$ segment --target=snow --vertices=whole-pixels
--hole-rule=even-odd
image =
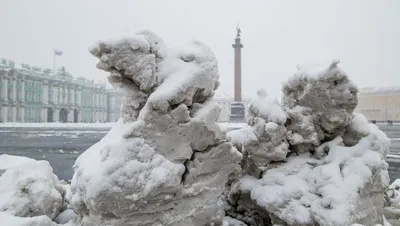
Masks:
[[[165,47],[155,34],[150,32],[143,36],[139,33],[131,37],[113,40],[100,41],[90,49],[91,53],[99,59],[98,68],[110,72],[109,81],[122,98],[121,118],[104,138],[79,156],[74,166],[74,175],[71,183],[72,205],[75,212],[80,214],[79,223],[83,225],[150,225],[156,222],[165,225],[198,225],[208,223],[220,222],[224,216],[224,212],[219,203],[219,199],[224,191],[228,178],[240,171],[239,163],[242,156],[226,139],[224,129],[216,123],[220,109],[219,105],[211,100],[218,85],[219,74],[215,57],[211,50],[201,42],[195,41],[181,47],[164,51]],[[148,47],[156,44],[155,48]]]
[[[62,194],[63,190],[57,178],[53,173],[52,169],[47,161],[37,161],[29,158],[6,155],[0,155],[0,211],[4,211],[17,216],[32,216],[45,215],[52,219],[57,215],[59,210],[62,208],[63,200]]]
[[[52,222],[52,220],[46,216],[26,217],[21,217],[15,216],[9,213],[0,211],[0,214],[1,224],[5,226],[57,226],[59,225],[54,222]]]
[[[230,226],[261,225],[391,225],[400,225],[400,179],[389,186],[388,165],[385,159],[388,155],[390,140],[376,125],[370,124],[364,116],[353,113],[357,103],[358,89],[337,65],[340,61],[333,61],[328,67],[314,66],[299,66],[298,71],[283,84],[283,104],[260,89],[247,108],[247,124],[218,124],[216,121],[222,108],[212,99],[219,84],[217,61],[210,48],[197,40],[176,49],[168,48],[158,36],[146,30],[129,37],[100,41],[90,47],[90,52],[99,59],[97,67],[110,73],[109,81],[122,98],[121,117],[112,127],[108,134],[78,157],[74,165],[74,175],[70,186],[58,180],[47,162],[5,155],[0,156],[0,217],[12,225],[80,225],[84,226],[127,225],[218,225]]]
[[[280,125],[284,124],[286,121],[286,116],[276,97],[268,96],[265,91],[265,90],[261,89],[257,91],[257,96],[251,100],[248,107],[247,114],[247,120],[251,126],[253,120],[255,116],[263,118],[267,122],[274,122]]]
[[[303,154],[294,158],[289,158],[287,162],[278,167],[266,171],[261,180],[250,179],[247,177],[241,179],[238,186],[242,192],[250,191],[251,199],[256,203],[285,222],[290,225],[303,225],[310,224],[314,220],[320,225],[349,225],[354,219],[349,216],[356,216],[355,210],[359,208],[357,191],[365,189],[369,182],[372,175],[376,169],[380,169],[383,165],[380,153],[374,151],[370,147],[374,145],[373,134],[367,137],[362,139],[359,144],[352,147],[346,147],[332,144],[329,153],[324,159],[318,160],[310,157],[309,154]],[[382,173],[387,174],[386,169]]]
[[[269,103],[263,103],[253,120],[247,120],[250,126],[239,130],[228,132],[227,136],[243,154],[242,166],[245,175],[231,186],[227,197],[228,203],[227,214],[250,225],[270,223],[280,225],[350,225],[354,223],[369,225],[381,224],[385,222],[383,215],[383,193],[389,182],[388,165],[384,160],[390,146],[390,139],[375,125],[369,124],[364,116],[352,113],[357,103],[357,90],[341,69],[337,68],[337,60],[328,67],[299,67],[299,71],[284,84],[283,90],[284,94],[282,110],[287,120],[265,123],[269,118],[264,116],[271,112]],[[265,151],[272,147],[272,155],[265,155]],[[258,97],[267,95],[264,91],[258,91]],[[286,140],[292,145],[287,145]]]
[[[60,213],[54,220],[56,223],[61,224],[65,224],[72,220],[76,219],[77,218],[77,214],[71,209],[66,209],[66,210]]]
[[[59,122],[51,123],[23,123],[11,122],[8,122],[4,123],[0,123],[0,127],[7,128],[13,128],[11,127],[18,128],[111,128],[114,124],[114,122],[110,123],[57,123]]]

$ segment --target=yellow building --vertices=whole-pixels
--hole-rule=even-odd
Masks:
[[[360,89],[358,97],[359,102],[355,112],[363,114],[366,118],[370,121],[376,120],[377,122],[382,121],[386,121],[390,120],[395,122],[396,121],[400,121],[400,87],[394,88],[368,88]]]

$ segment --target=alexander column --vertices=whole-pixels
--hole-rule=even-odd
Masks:
[[[237,34],[235,40],[235,44],[231,45],[234,49],[234,101],[236,102],[240,102],[242,101],[241,94],[241,48],[243,48],[240,37],[241,33],[241,31],[239,27],[237,27]]]
[[[244,112],[245,112],[244,108],[245,108],[242,102],[242,100],[241,93],[242,95],[241,86],[241,48],[243,48],[240,37],[241,33],[241,29],[237,26],[237,34],[235,39],[235,43],[231,46],[234,48],[234,103],[231,104],[231,109],[230,120],[233,121],[244,121]]]

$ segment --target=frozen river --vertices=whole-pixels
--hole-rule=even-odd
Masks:
[[[67,180],[71,179],[73,173],[72,166],[79,155],[92,145],[97,142],[108,132],[109,128],[105,127],[90,128],[86,127],[81,127],[71,128],[67,127],[61,128],[54,128],[50,127],[44,128],[4,127],[0,127],[0,154],[9,154],[25,156],[40,160],[48,160],[53,168],[56,175],[61,179]],[[381,127],[392,140],[390,157],[388,161],[390,165],[389,171],[391,179],[400,178],[400,126],[383,126]]]

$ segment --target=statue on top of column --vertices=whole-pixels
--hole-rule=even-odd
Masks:
[[[241,33],[241,29],[240,28],[238,24],[236,30],[237,28],[237,34],[236,38],[240,38]]]

